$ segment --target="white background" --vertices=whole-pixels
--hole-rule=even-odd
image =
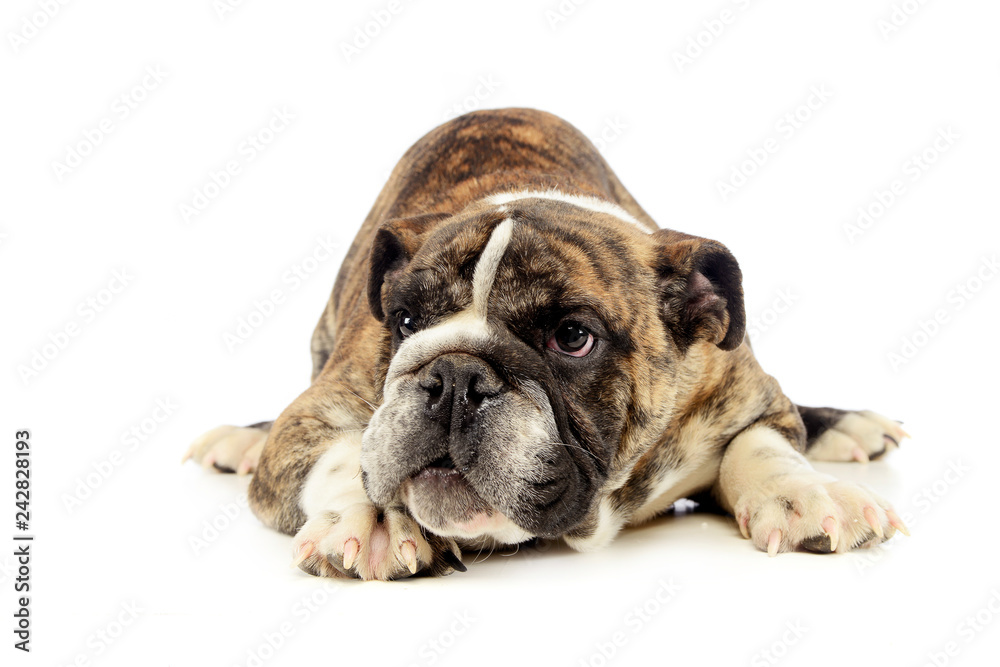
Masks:
[[[13,650],[13,546],[1,548],[5,665],[465,664],[990,664],[999,650],[1000,577],[996,564],[997,278],[987,262],[1000,248],[996,206],[1000,5],[989,1],[905,3],[906,15],[888,0],[665,3],[594,0],[581,4],[546,2],[408,1],[349,59],[342,50],[389,1],[342,3],[250,0],[221,15],[216,2],[69,2],[47,19],[33,0],[4,2],[0,56],[0,268],[2,331],[3,540],[12,535],[14,430],[32,431],[32,654]],[[178,464],[190,440],[213,425],[273,419],[308,383],[310,337],[341,260],[318,250],[318,237],[345,249],[396,161],[412,143],[456,108],[530,106],[558,113],[597,141],[621,180],[658,223],[726,242],[741,262],[757,355],[793,399],[803,404],[875,409],[904,422],[914,437],[884,462],[823,468],[870,485],[894,501],[913,531],[875,551],[826,557],[795,553],[771,559],[740,538],[732,520],[691,512],[631,530],[598,554],[576,554],[560,548],[505,557],[467,554],[465,575],[388,583],[325,582],[289,568],[291,539],[265,529],[238,503],[247,481]],[[284,299],[246,341],[230,349],[223,338],[276,289]],[[231,159],[241,170],[196,216],[180,213]],[[266,127],[276,108],[295,116],[251,161],[243,143]],[[845,229],[898,179],[902,190],[852,242]],[[725,201],[718,190],[735,169],[753,173]],[[774,149],[762,166],[742,163],[766,145]],[[74,152],[87,154],[68,172],[56,166]],[[661,603],[661,579],[680,588]],[[784,117],[797,112],[802,120],[790,134]],[[925,149],[933,163],[912,171]],[[313,269],[299,285],[288,272]],[[87,145],[106,118],[99,144]]]

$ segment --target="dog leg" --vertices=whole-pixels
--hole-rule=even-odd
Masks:
[[[731,441],[724,455],[714,493],[724,508],[735,516],[743,536],[752,540],[755,546],[771,555],[800,548],[819,553],[843,552],[856,548],[872,546],[889,539],[897,529],[908,535],[905,526],[888,502],[866,488],[816,472],[788,439],[769,426],[758,423],[741,432]]]
[[[796,406],[806,428],[807,435],[805,447],[806,456],[812,460],[827,461],[852,461],[865,462],[878,458],[891,449],[898,448],[900,441],[908,436],[899,423],[871,411],[849,411],[832,408],[815,408]]]

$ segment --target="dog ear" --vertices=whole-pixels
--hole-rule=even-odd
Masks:
[[[719,242],[669,230],[660,230],[654,234],[657,247],[658,263],[656,267],[660,284],[662,313],[669,329],[673,332],[679,346],[684,349],[699,340],[708,340],[724,350],[733,350],[743,342],[746,326],[741,271],[736,260],[727,248]]]
[[[439,221],[450,216],[445,213],[428,213],[405,218],[395,218],[384,221],[377,230],[369,258],[368,297],[371,313],[379,320],[384,319],[385,314],[382,307],[383,287],[401,273],[422,244],[424,234],[428,231]]]

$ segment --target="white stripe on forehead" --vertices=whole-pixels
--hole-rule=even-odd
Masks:
[[[476,316],[482,319],[486,319],[488,297],[493,285],[500,261],[510,243],[514,222],[511,218],[505,218],[493,231],[475,267],[472,284],[473,288],[473,309]]]
[[[650,234],[652,230],[629,213],[619,205],[593,196],[575,195],[567,194],[554,189],[544,191],[532,191],[528,190],[491,195],[485,200],[492,205],[501,205],[524,199],[535,198],[563,202],[590,211],[612,215],[625,222],[633,225],[645,233]]]

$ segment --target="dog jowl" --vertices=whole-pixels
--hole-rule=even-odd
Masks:
[[[213,470],[251,472],[250,505],[263,523],[294,536],[294,562],[314,575],[385,579],[462,570],[461,549],[515,544],[537,537],[560,538],[579,551],[604,546],[623,528],[653,518],[684,497],[708,492],[735,517],[742,534],[769,554],[798,549],[828,553],[877,544],[905,528],[889,504],[870,490],[815,472],[808,460],[867,461],[896,446],[905,435],[898,424],[872,412],[795,406],[756,362],[746,339],[740,265],[722,243],[658,227],[630,196],[590,142],[568,123],[541,111],[512,109],[469,113],[434,129],[406,152],[360,229],[312,338],[312,384],[272,423],[214,429],[193,444],[188,455]]]

